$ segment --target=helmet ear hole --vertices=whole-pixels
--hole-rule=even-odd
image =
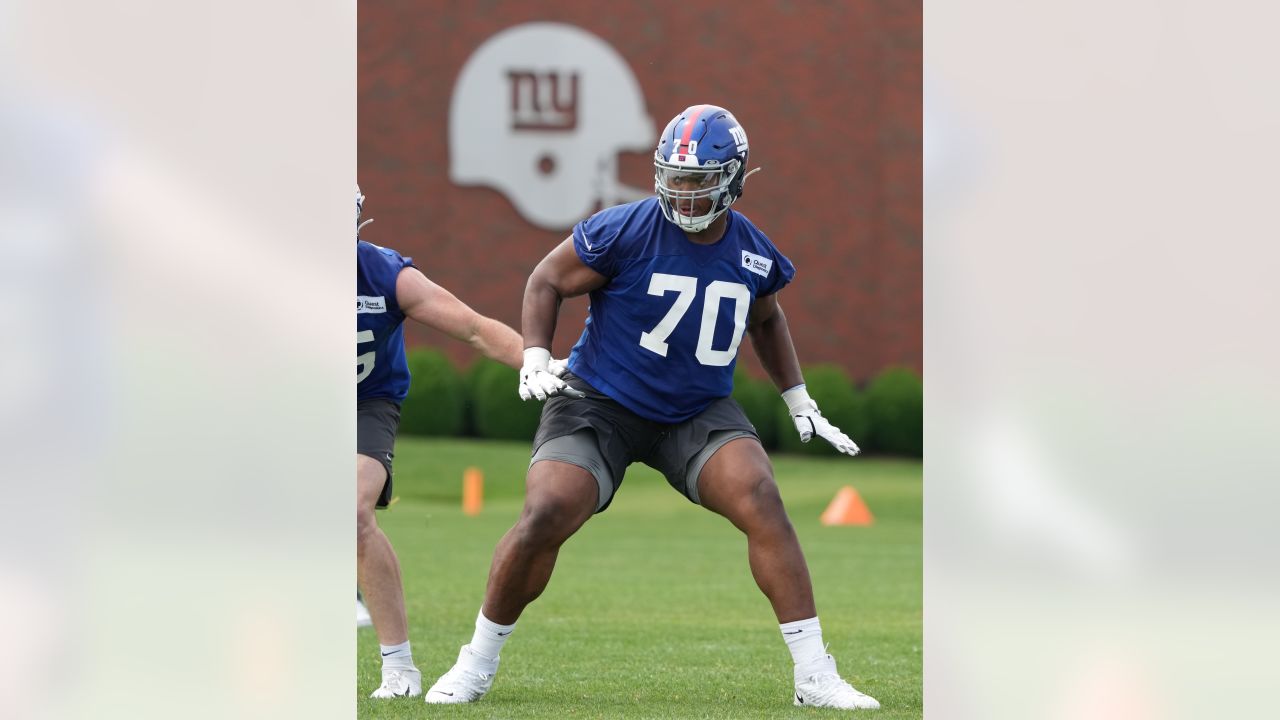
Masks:
[[[732,176],[728,184],[727,189],[732,200],[735,201],[741,196],[744,188],[744,176],[745,164],[738,160]]]

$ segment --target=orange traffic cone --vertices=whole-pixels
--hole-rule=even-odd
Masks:
[[[480,469],[475,467],[469,467],[464,471],[462,507],[464,514],[471,516],[479,515],[483,505],[483,475]]]
[[[855,489],[851,486],[845,486],[840,490],[821,516],[820,521],[825,525],[848,525],[867,526],[873,523],[874,519],[869,509]]]

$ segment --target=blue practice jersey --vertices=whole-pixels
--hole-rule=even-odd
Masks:
[[[663,216],[656,197],[607,209],[577,224],[572,231],[575,250],[584,264],[611,279],[606,285],[590,294],[589,314],[583,334],[573,349],[568,364],[575,374],[638,415],[657,422],[678,423],[698,414],[715,399],[730,396],[738,348],[743,338],[749,307],[755,298],[776,293],[794,278],[794,267],[746,217],[730,209],[724,236],[715,245],[697,245]]]
[[[403,332],[403,316],[396,299],[396,281],[401,270],[412,265],[412,260],[392,250],[363,241],[357,241],[357,399],[388,398],[400,403],[406,397],[410,382],[404,347]]]

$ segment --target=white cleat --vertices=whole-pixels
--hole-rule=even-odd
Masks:
[[[834,659],[828,654],[824,659],[803,669],[796,668],[794,705],[799,706],[824,707],[852,710],[872,710],[881,708],[879,702],[870,696],[860,692],[838,675]]]
[[[426,693],[425,702],[431,704],[453,704],[474,702],[484,696],[491,688],[500,658],[490,660],[472,652],[469,645],[464,645],[461,649],[456,664],[435,683]]]
[[[421,673],[415,668],[384,670],[383,675],[382,685],[369,696],[375,699],[385,699],[397,697],[415,697],[422,694]]]
[[[356,610],[356,626],[359,628],[372,626],[372,620],[367,608],[359,599],[357,599]]]

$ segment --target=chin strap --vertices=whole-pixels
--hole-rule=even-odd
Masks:
[[[758,167],[753,169],[746,173],[746,174],[743,178],[742,185],[745,186],[746,180],[752,175],[764,169],[762,167]]]
[[[374,221],[373,217],[358,224],[357,229],[357,238],[361,229],[365,226],[373,222]]]

